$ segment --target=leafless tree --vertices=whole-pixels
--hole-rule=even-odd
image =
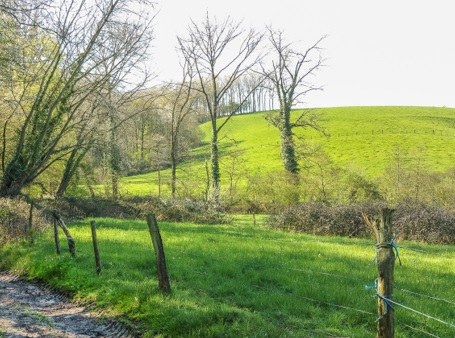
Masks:
[[[298,174],[299,168],[295,148],[292,129],[296,127],[309,127],[320,129],[315,115],[306,109],[293,123],[291,120],[291,110],[296,104],[301,103],[302,98],[310,92],[323,89],[312,84],[312,78],[321,67],[323,67],[324,61],[320,52],[321,51],[320,44],[325,37],[322,37],[311,46],[302,52],[295,49],[293,43],[287,43],[284,38],[283,32],[268,27],[267,29],[270,46],[270,54],[272,59],[269,66],[262,66],[262,72],[272,85],[279,101],[279,113],[275,116],[269,116],[269,121],[280,130],[281,144],[281,155],[284,165],[286,171],[292,174]]]
[[[49,6],[51,0],[0,0],[0,12],[9,16],[18,22],[26,22],[29,17],[39,9]]]
[[[202,23],[191,22],[188,28],[186,37],[178,37],[179,48],[183,56],[193,68],[198,84],[197,89],[203,97],[210,117],[211,127],[211,166],[212,188],[212,201],[216,207],[220,202],[220,176],[219,159],[218,136],[220,131],[245,102],[251,93],[245,93],[244,97],[226,114],[226,118],[222,122],[218,121],[223,100],[228,94],[229,90],[237,80],[249,71],[258,63],[259,57],[257,52],[262,36],[252,29],[245,30],[240,23],[234,22],[230,17],[220,23],[215,19],[210,19],[208,13]]]
[[[139,13],[138,5],[146,6],[152,4],[146,0],[105,0],[94,2],[86,0],[61,1],[58,5],[35,9],[28,22],[19,24],[22,50],[15,77],[8,88],[9,92],[7,104],[11,113],[20,123],[9,126],[4,123],[4,136],[8,127],[16,137],[8,140],[4,137],[2,157],[3,163],[3,174],[0,187],[0,196],[15,196],[54,163],[69,156],[76,147],[83,149],[87,145],[75,136],[78,132],[87,130],[83,127],[93,109],[82,109],[94,93],[100,93],[115,80],[119,84],[116,89],[119,93],[127,91],[131,85],[128,81],[126,74],[137,69],[138,60],[142,59],[147,51],[152,38],[151,29],[153,19],[142,6]],[[6,155],[6,148],[12,149],[11,154]]]
[[[168,106],[166,110],[169,116],[169,129],[170,133],[169,138],[169,155],[171,166],[171,193],[173,199],[176,195],[177,167],[179,159],[180,147],[180,142],[183,124],[188,119],[190,115],[196,113],[195,103],[196,93],[193,82],[194,78],[193,70],[187,59],[184,59],[182,65],[182,80],[178,83],[172,83],[168,84],[167,97]]]

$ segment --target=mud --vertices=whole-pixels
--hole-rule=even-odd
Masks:
[[[0,272],[0,337],[4,338],[46,337],[134,337],[126,328],[112,320],[106,319],[101,314],[93,312],[84,307],[71,302],[67,297],[38,284],[25,281],[8,273]]]

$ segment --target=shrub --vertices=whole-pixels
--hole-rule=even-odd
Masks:
[[[75,219],[89,217],[107,217],[129,219],[141,218],[145,219],[146,214],[150,213],[154,213],[158,220],[174,221],[179,222],[188,221],[198,223],[214,224],[219,223],[226,223],[230,221],[223,210],[217,210],[210,208],[205,203],[189,199],[166,199],[164,200],[152,197],[143,197],[117,200],[98,198],[93,199],[87,198],[68,198],[52,201],[50,200],[45,203],[48,208],[58,211],[64,219]]]
[[[28,226],[29,221],[30,205],[25,201],[17,199],[0,198],[0,244],[10,240],[22,237],[26,234],[26,230]],[[44,228],[48,223],[39,210],[35,209],[33,211],[33,231],[38,231]]]
[[[336,205],[330,206],[323,203],[317,203],[313,202],[296,205],[285,209],[279,214],[271,216],[267,221],[270,226],[291,231],[299,231],[319,235],[333,235],[355,237],[371,237],[362,217],[362,213],[372,216],[378,214],[381,208],[386,207],[385,203],[380,202],[364,204]],[[455,244],[455,212],[439,207],[429,205],[418,201],[409,200],[396,205],[393,217],[393,226],[398,239],[421,241],[428,243]]]
[[[394,220],[395,227],[399,230],[398,236],[403,239],[419,241],[430,243],[451,244],[455,244],[455,212],[447,209],[443,207],[430,205],[423,202],[408,200],[397,204]]]
[[[354,237],[365,237],[369,234],[362,217],[362,211],[368,214],[374,213],[380,208],[379,204],[365,205],[356,204],[331,206],[321,202],[310,202],[289,207],[279,214],[271,216],[268,220],[268,224],[274,227],[295,231],[299,231],[319,235],[334,235]]]
[[[143,217],[148,213],[154,213],[158,220],[162,220],[180,222],[187,221],[196,223],[213,224],[221,224],[230,222],[230,219],[222,209],[217,209],[211,208],[208,204],[190,199],[168,199],[162,200],[150,198],[151,199],[146,199],[139,203],[134,203]]]
[[[63,211],[67,214],[68,219],[91,217],[96,217],[127,218],[137,218],[139,215],[139,211],[132,205],[123,200],[116,200],[105,198],[67,198],[61,201],[54,201],[55,205],[63,215]],[[59,208],[64,206],[63,210]]]

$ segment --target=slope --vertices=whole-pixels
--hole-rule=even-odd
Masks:
[[[308,129],[296,129],[295,133],[298,139],[297,143],[300,154],[309,146],[320,145],[326,154],[339,166],[358,171],[367,177],[374,178],[382,174],[398,156],[406,163],[420,158],[430,170],[444,171],[455,165],[455,109],[434,107],[387,107],[355,107],[321,108],[315,111],[320,117],[320,122],[327,135]],[[220,139],[222,178],[224,186],[228,185],[230,178],[235,175],[256,174],[282,170],[278,130],[267,122],[265,118],[268,112],[234,116],[221,132]],[[200,126],[204,133],[204,145],[192,150],[187,160],[181,164],[178,172],[179,180],[179,190],[187,195],[192,193],[201,198],[206,182],[206,173],[205,162],[210,160],[210,127],[207,123]],[[159,172],[121,178],[121,188],[123,195],[156,195],[158,191],[158,179],[161,181],[161,194],[168,195],[169,169]],[[300,115],[298,110],[293,113],[294,118]],[[305,158],[301,158],[301,165],[305,164]]]

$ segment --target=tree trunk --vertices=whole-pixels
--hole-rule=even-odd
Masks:
[[[115,200],[117,200],[119,196],[118,178],[118,174],[117,174],[114,169],[111,174],[112,192],[112,198]]]
[[[145,124],[142,118],[141,117],[141,121],[140,140],[140,154],[141,162],[144,162],[145,158]]]
[[[83,148],[77,147],[79,148],[74,148],[69,157],[65,166],[64,172],[55,196],[57,198],[63,197],[73,177],[81,162],[87,153],[90,147]]]
[[[216,128],[212,128],[211,151],[211,165],[212,187],[212,201],[215,207],[219,206],[220,202],[220,179],[219,160],[218,137],[218,132]]]
[[[119,195],[119,189],[118,184],[120,168],[120,152],[118,148],[116,143],[117,139],[115,133],[116,133],[115,128],[112,130],[111,141],[111,162],[110,160],[111,168],[111,173],[112,193],[112,197],[114,200],[118,199]]]
[[[207,203],[209,200],[210,182],[210,173],[208,161],[206,159],[205,164],[206,184],[204,194],[204,201]]]
[[[177,198],[176,197],[176,179],[177,181],[176,174],[176,169],[177,165],[176,161],[175,156],[171,156],[171,194],[173,199]]]
[[[160,199],[161,195],[161,170],[159,165],[157,172],[158,188],[158,196]]]
[[[280,123],[279,127],[281,134],[280,133],[281,143],[281,155],[285,169],[289,173],[295,174],[299,171],[297,159],[295,153],[295,148],[292,131],[292,127],[290,121],[290,117],[291,109],[286,107],[280,113]]]
[[[176,184],[177,176],[176,178],[177,158],[177,153],[176,155],[177,149],[177,141],[175,137],[176,136],[171,136],[171,157],[170,155],[171,163],[171,195],[174,200],[176,196]]]
[[[56,199],[57,198],[62,198],[69,185],[69,183],[74,173],[75,169],[75,158],[77,150],[75,148],[70,155],[66,163],[63,175],[60,182],[59,186],[55,194]]]
[[[7,167],[5,172],[3,176],[3,180],[0,189],[0,197],[15,197],[19,195],[23,187],[27,186],[27,182],[26,178],[20,176],[19,169],[11,169],[11,167]]]

